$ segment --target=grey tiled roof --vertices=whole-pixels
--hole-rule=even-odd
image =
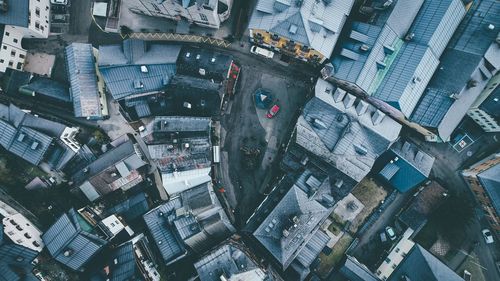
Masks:
[[[433,88],[429,88],[424,94],[418,105],[412,115],[410,119],[415,122],[423,126],[430,127],[434,127],[438,126],[440,122],[454,101],[450,96],[450,93],[448,92]]]
[[[74,112],[76,117],[83,117],[98,118],[102,117],[97,81],[96,66],[94,57],[92,44],[77,43],[73,43],[65,48],[67,73],[71,84],[71,95],[73,100]]]
[[[401,126],[395,121],[387,117],[383,117],[379,124],[374,124],[372,120],[377,111],[372,107],[366,104],[365,110],[360,115],[355,108],[362,103],[358,99],[356,102],[354,96],[347,96],[342,99],[335,100],[333,86],[323,80],[319,79],[316,85],[316,96],[307,103],[303,110],[303,114],[299,117],[296,128],[297,132],[296,143],[324,160],[334,167],[358,182],[370,171],[377,157],[387,150],[391,143],[397,139]],[[346,108],[347,99],[351,99],[354,104]]]
[[[232,56],[215,52],[209,49],[184,46],[181,51],[177,61],[177,71],[179,74],[188,75],[200,78],[209,79],[213,79],[219,82],[226,79],[233,60]],[[205,75],[200,75],[200,69],[205,69]]]
[[[36,92],[36,94],[44,96],[50,98],[55,99],[62,102],[69,103],[71,102],[70,94],[67,86],[59,82],[48,78],[42,77],[33,77],[29,83],[22,88],[32,91]]]
[[[96,200],[100,195],[104,195],[114,190],[110,186],[112,182],[113,182],[119,178],[123,178],[127,175],[123,175],[119,169],[120,165],[124,166],[127,171],[136,171],[147,164],[138,155],[132,141],[129,138],[127,141],[108,151],[96,160],[82,169],[72,176],[73,186],[80,187],[91,201]],[[97,196],[95,199],[84,191],[88,188],[94,191],[92,193],[97,192]]]
[[[0,281],[18,281],[37,280],[35,276],[32,273],[33,267],[32,261],[38,256],[38,252],[22,246],[12,243],[8,243],[2,244],[0,239]],[[0,230],[3,235],[3,230],[0,226]]]
[[[176,63],[181,47],[177,45],[167,45],[136,40],[129,39],[124,41],[122,45],[118,45],[100,46],[99,51],[98,66],[107,86],[114,99],[118,100],[134,94],[145,93],[159,91],[165,88],[176,71]],[[147,71],[141,71],[141,66],[146,66]]]
[[[445,280],[448,281],[463,281],[463,279],[452,270],[449,268],[442,262],[418,244],[415,245],[406,256],[403,260],[389,277],[388,281],[400,281],[404,275],[407,279],[414,280],[439,281]]]
[[[253,273],[256,279],[251,279],[257,281],[271,280],[269,276],[260,269],[252,259],[236,246],[228,243],[214,250],[201,258],[201,259],[194,263],[200,281],[220,281],[222,274],[226,279],[237,278],[236,276],[240,276],[245,273]],[[237,279],[241,281],[246,279]]]
[[[342,1],[332,1],[328,4],[324,1],[307,0],[303,1],[298,5],[293,1],[287,0],[283,1],[267,0],[259,0],[250,20],[249,29],[263,29],[280,35],[313,48],[318,51],[326,57],[330,57],[346,19],[350,12],[354,1],[350,0]]]
[[[127,222],[132,221],[140,217],[146,213],[149,209],[149,205],[147,201],[146,194],[142,192],[130,197],[124,201],[106,210],[107,215],[118,214],[124,218]]]
[[[207,183],[190,189],[181,193],[176,197],[152,210],[143,216],[150,233],[166,264],[170,264],[187,255],[187,248],[200,253],[214,246],[226,238],[235,231],[220,204],[213,190],[211,184]]]
[[[314,243],[312,238],[317,235],[318,227],[331,212],[333,208],[333,204],[330,205],[323,201],[322,193],[323,194],[331,189],[329,181],[312,174],[306,170],[301,176],[253,233],[254,237],[267,249],[282,266],[284,270],[289,267],[293,260],[297,258],[299,262],[305,262],[304,266],[308,268],[313,257],[306,255],[304,257],[298,258],[303,251],[317,254],[317,244],[321,248],[323,239],[321,235],[317,237],[320,242]],[[309,247],[314,250],[308,251]],[[319,184],[312,184],[316,182]]]
[[[79,219],[77,214],[73,208],[67,213],[63,214],[43,235],[42,238],[50,254],[58,261],[74,270],[80,270],[106,245],[106,241],[95,235],[84,231],[80,225],[81,218]]]
[[[491,201],[492,202],[497,214],[500,214],[500,164],[498,164],[484,171],[477,175],[478,178],[486,192]]]
[[[182,204],[180,198],[174,198],[168,202],[150,211],[143,216],[148,229],[155,243],[159,250],[164,262],[168,264],[186,255],[187,252],[182,241],[177,235],[172,227],[168,223],[170,215],[174,214],[176,209],[181,208]]]
[[[12,1],[8,1],[8,8],[7,12],[0,15],[0,24],[17,26],[22,27],[28,27],[29,21],[29,0],[14,0]]]

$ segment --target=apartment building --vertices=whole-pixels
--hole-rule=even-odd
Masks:
[[[233,0],[185,0],[181,1],[177,0],[138,0],[136,6],[130,9],[134,13],[157,17],[161,17],[176,21],[186,20],[190,23],[209,28],[219,28],[222,23],[229,18]]]
[[[23,69],[25,59],[27,51],[22,47],[21,43],[23,38],[47,38],[49,34],[49,24],[50,4],[49,0],[4,0],[0,2],[0,39],[1,43],[0,54],[0,72],[5,72],[6,68],[11,68],[21,70]]]

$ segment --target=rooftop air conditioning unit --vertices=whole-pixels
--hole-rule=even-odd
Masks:
[[[141,72],[144,73],[148,73],[148,69],[147,66],[143,65],[141,67]]]

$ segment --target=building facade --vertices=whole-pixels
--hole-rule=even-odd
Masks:
[[[476,100],[467,113],[476,123],[480,125],[483,130],[487,132],[500,132],[500,88],[499,84],[500,80],[500,72],[498,72],[489,82],[487,86],[483,90],[479,98]]]
[[[471,189],[484,212],[488,222],[497,235],[500,234],[500,199],[498,191],[500,184],[500,153],[497,153],[474,165],[468,169],[463,171],[462,174],[465,180]]]
[[[49,24],[50,4],[49,0],[16,0],[14,1],[9,1],[8,4],[1,7],[0,26],[1,41],[0,56],[0,72],[5,72],[6,68],[11,68],[21,70],[23,69],[25,59],[27,51],[22,47],[21,43],[23,38],[47,38],[49,33]]]
[[[315,63],[323,63],[326,59],[330,58],[341,31],[355,1],[350,0],[342,1],[329,1],[325,0],[321,1],[311,0],[300,1],[282,0],[259,0],[256,6],[249,23],[250,41],[255,44],[265,47],[306,62]]]
[[[161,17],[176,21],[186,20],[190,23],[209,28],[219,28],[221,24],[229,18],[233,0],[185,0],[181,1],[165,0],[138,0],[136,6],[130,9],[134,13],[157,17]]]

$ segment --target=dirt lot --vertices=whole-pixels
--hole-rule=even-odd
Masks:
[[[353,195],[364,204],[364,208],[353,221],[349,228],[352,233],[356,233],[358,228],[362,225],[364,221],[373,211],[381,202],[381,201],[385,199],[387,195],[387,191],[380,186],[378,186],[372,179],[366,178],[360,182],[352,192]]]

